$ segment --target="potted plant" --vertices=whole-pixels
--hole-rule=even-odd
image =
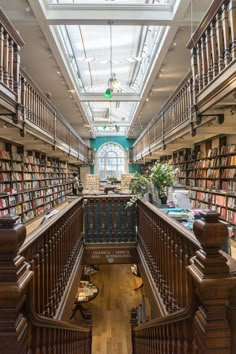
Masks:
[[[131,181],[129,187],[129,188],[134,195],[127,204],[127,207],[130,207],[135,204],[138,199],[138,198],[142,198],[149,188],[149,179],[139,173],[136,173],[134,177]]]
[[[157,188],[159,197],[162,203],[162,204],[166,204],[167,199],[168,187],[173,186],[174,180],[174,172],[171,167],[167,162],[163,164],[159,162],[156,162],[156,163],[151,170],[151,174],[150,177],[153,184],[156,188]]]
[[[114,176],[110,176],[107,178],[112,185],[118,182],[116,177]]]

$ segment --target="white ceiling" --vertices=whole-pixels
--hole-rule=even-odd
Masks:
[[[185,47],[191,35],[211,2],[207,0],[160,0],[156,1],[150,0],[86,0],[28,0],[1,0],[1,6],[13,22],[25,41],[25,45],[22,49],[22,64],[40,87],[51,95],[51,100],[82,138],[109,135],[124,135],[137,138],[186,74],[190,68],[190,53]],[[112,92],[112,99],[104,99],[103,94],[113,71],[121,84],[121,90]]]

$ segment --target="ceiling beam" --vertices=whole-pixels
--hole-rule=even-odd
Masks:
[[[97,5],[93,4],[51,4],[46,4],[43,0],[39,0],[40,3],[48,22],[50,25],[85,24],[106,24],[111,21],[118,26],[119,24],[126,25],[142,25],[152,24],[164,26],[169,25],[173,18],[173,10],[171,6],[149,5],[148,4],[142,5],[137,5],[101,4]]]
[[[80,94],[80,102],[107,102],[105,103],[114,102],[138,102],[142,99],[141,98],[139,95],[135,94],[131,94],[113,93],[111,99],[103,97],[103,93],[90,93],[88,94]]]

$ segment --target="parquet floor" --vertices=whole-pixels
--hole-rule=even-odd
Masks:
[[[133,290],[141,284],[141,279],[134,276],[130,270],[130,265],[101,265],[98,272],[91,276],[91,281],[97,285],[99,289],[99,293],[97,297],[86,306],[91,310],[93,319],[93,335],[92,354],[131,354],[130,318],[130,308],[137,306],[141,303],[141,290],[135,291]]]

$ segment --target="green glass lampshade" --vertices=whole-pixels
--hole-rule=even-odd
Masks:
[[[104,94],[104,97],[107,98],[112,98],[111,89],[108,88]]]

